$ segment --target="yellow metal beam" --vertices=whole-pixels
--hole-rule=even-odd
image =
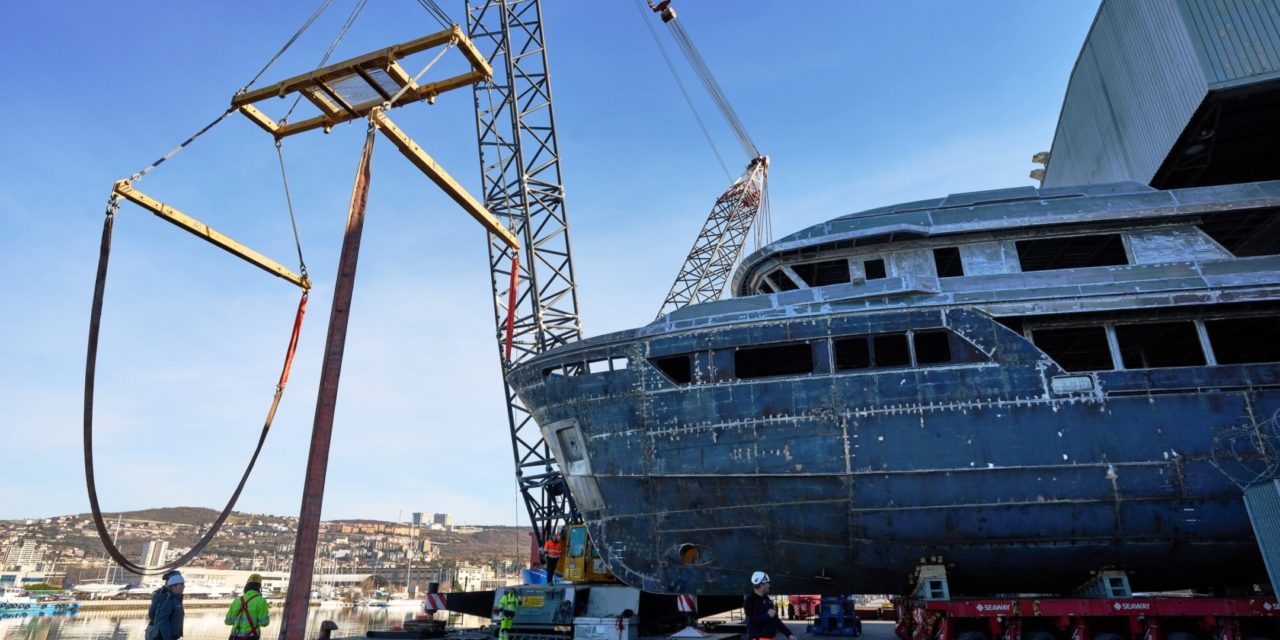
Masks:
[[[255,103],[271,97],[282,97],[286,94],[297,91],[307,86],[330,81],[353,74],[356,67],[383,67],[397,60],[422,51],[446,44],[456,38],[466,40],[459,27],[455,26],[450,29],[442,31],[366,54],[332,64],[313,71],[295,76],[265,87],[233,96],[232,107]],[[492,74],[492,68],[485,62],[485,68]]]
[[[493,68],[457,25],[449,29],[333,64],[262,88],[233,96],[231,106],[239,110],[261,127],[279,138],[319,128],[327,130],[337,124],[366,116],[375,107],[385,103],[388,88],[377,85],[371,78],[375,69],[385,72],[397,89],[408,88],[392,106],[399,106],[423,100],[433,101],[438,94],[492,78]],[[471,67],[469,72],[428,84],[418,85],[398,62],[405,57],[454,42]],[[282,98],[293,92],[301,92],[322,111],[321,115],[294,123],[277,122],[252,105],[271,98]],[[358,76],[383,95],[378,99],[351,106],[330,87],[331,83]]]
[[[244,105],[239,107],[239,111],[256,124],[268,132],[274,135],[279,128],[276,122],[252,105]]]
[[[479,202],[414,141],[390,121],[381,107],[376,107],[369,113],[370,120],[400,151],[407,158],[484,227],[488,231],[497,236],[513,250],[520,250],[520,242],[512,232],[503,225]]]
[[[159,217],[272,274],[282,278],[306,290],[311,287],[310,280],[292,272],[280,264],[245,246],[199,221],[167,205],[148,196],[133,188],[129,180],[119,180],[113,187],[114,193],[150,211]]]

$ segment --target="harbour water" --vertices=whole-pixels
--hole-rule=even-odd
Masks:
[[[146,623],[146,610],[128,611],[88,611],[72,615],[0,619],[0,640],[143,640]],[[316,637],[323,620],[332,620],[339,625],[334,637],[362,637],[367,630],[388,628],[402,623],[405,618],[420,613],[417,609],[400,608],[384,609],[364,607],[356,608],[344,607],[340,608],[311,608],[308,620],[306,638]],[[187,609],[184,626],[184,640],[226,640],[229,628],[224,623],[225,609]],[[263,634],[263,638],[274,638],[278,632],[280,609],[271,608],[272,624]]]

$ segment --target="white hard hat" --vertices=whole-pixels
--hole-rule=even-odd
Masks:
[[[757,586],[761,584],[770,582],[770,578],[765,572],[761,571],[757,571],[752,574],[751,579],[752,584]]]

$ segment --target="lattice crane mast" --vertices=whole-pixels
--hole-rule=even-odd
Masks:
[[[521,239],[521,248],[513,248],[490,233],[489,246],[497,341],[504,374],[504,391],[518,484],[540,550],[549,535],[565,523],[581,521],[561,473],[534,419],[505,380],[505,373],[514,366],[553,347],[580,340],[582,336],[542,25],[540,0],[482,0],[467,4],[467,34],[494,68],[492,80],[474,86],[484,205]]]
[[[749,160],[745,172],[719,196],[678,273],[658,313],[658,318],[687,305],[719,299],[744,248],[751,229],[755,228],[757,246],[768,242],[770,231],[768,192],[769,158],[760,153],[691,38],[678,20],[670,0],[655,3],[649,0],[648,6],[668,27],[690,65],[737,138]],[[688,96],[660,40],[650,25],[651,32],[687,101]],[[715,146],[704,126],[704,132],[714,151]],[[690,99],[689,105],[697,118],[697,112]]]

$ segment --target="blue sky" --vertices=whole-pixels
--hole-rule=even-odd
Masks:
[[[0,330],[0,519],[86,511],[80,436],[86,330],[103,208],[111,183],[143,167],[212,118],[319,3],[141,2],[6,3],[6,36],[0,43],[10,79],[0,97],[0,271],[5,277]],[[853,211],[956,192],[1029,185],[1030,155],[1049,147],[1068,76],[1096,9],[1096,2],[685,2],[675,6],[761,150],[770,156],[774,237]],[[337,413],[323,517],[395,518],[411,511],[451,512],[461,522],[510,525],[520,517],[495,350],[484,232],[382,140],[375,152],[372,187]],[[293,288],[126,204],[118,217],[99,359],[97,456],[102,504],[108,510],[187,505],[221,507],[248,457],[272,392],[297,298]],[[590,336],[649,322],[725,179],[630,2],[550,0],[544,14],[583,323]],[[297,514],[338,249],[363,125],[289,138],[284,147],[307,260],[316,284],[291,383],[258,467],[238,506],[242,511]],[[261,130],[236,115],[144,180],[139,187],[288,265],[296,263],[272,143]],[[471,93],[462,91],[400,110],[393,117],[469,189],[479,191]],[[339,60],[439,29],[414,0],[373,0],[335,54]],[[261,80],[267,83],[314,67],[354,2],[339,0]],[[732,172],[747,161],[691,76],[685,76]],[[461,2],[442,0],[444,8],[460,20]]]

